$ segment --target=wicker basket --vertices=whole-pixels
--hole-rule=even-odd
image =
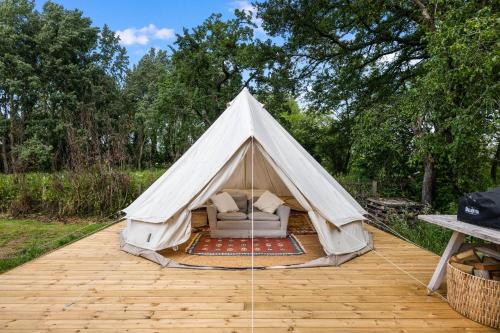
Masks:
[[[457,269],[448,263],[447,270],[447,291],[448,301],[451,307],[461,314],[470,319],[485,325],[495,328],[500,328],[500,281],[490,280],[468,274]]]

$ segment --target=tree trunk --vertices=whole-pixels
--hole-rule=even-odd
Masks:
[[[15,124],[15,120],[11,118],[11,126],[8,137],[9,137],[10,148],[9,151],[10,151],[11,167],[13,173],[17,173],[17,160],[14,152],[15,150],[15,137],[14,139],[15,133],[14,135],[15,130],[14,128]]]
[[[157,136],[156,132],[153,132],[151,136],[150,155],[150,159],[149,163],[150,167],[157,161]]]
[[[9,166],[7,152],[7,137],[4,135],[3,134],[2,142],[1,157],[2,155],[3,169],[4,173],[9,173]]]
[[[13,173],[17,173],[18,166],[17,159],[15,152],[15,148],[16,142],[15,138],[17,127],[17,115],[15,102],[13,96],[11,96],[10,99],[10,127],[8,135],[9,139],[10,149],[9,149],[11,161],[11,168]]]
[[[496,152],[491,164],[491,170],[490,172],[491,178],[496,186],[497,180],[497,170],[500,160],[500,142],[498,142]]]
[[[343,168],[342,172],[346,174],[348,173],[349,165],[351,157],[351,145],[350,145],[346,155],[345,160],[343,164]]]
[[[428,9],[426,7],[422,1],[418,0],[413,0],[413,1],[421,11],[421,13],[424,19],[428,24],[432,32],[434,32],[436,29],[434,17],[430,14]]]
[[[142,166],[142,161],[144,146],[145,140],[144,135],[141,134],[139,138],[139,143],[138,141],[139,146],[138,149],[139,147],[137,162],[138,169],[141,170]]]
[[[433,201],[433,192],[435,177],[434,162],[431,155],[429,153],[424,160],[424,175],[422,185],[422,194],[421,203],[431,205]]]

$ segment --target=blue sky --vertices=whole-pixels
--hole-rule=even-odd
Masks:
[[[122,43],[127,49],[131,64],[135,64],[147,51],[151,47],[164,49],[175,40],[175,33],[181,33],[183,27],[191,28],[200,24],[212,13],[221,13],[225,19],[234,17],[234,9],[253,10],[250,1],[243,0],[110,0],[52,0],[68,9],[81,9],[85,16],[91,18],[95,26],[102,27],[105,23],[121,37]],[[35,5],[40,9],[46,1],[38,0]]]

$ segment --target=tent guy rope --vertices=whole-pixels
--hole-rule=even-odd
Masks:
[[[406,270],[379,252],[374,248],[372,248],[372,252],[383,259],[387,262],[392,265],[399,270],[415,281],[419,284],[427,289],[427,283],[423,282],[416,277],[411,273]],[[350,237],[356,241],[360,241],[357,237],[350,233],[350,232],[346,230],[342,232],[344,232]],[[435,290],[434,293],[439,297],[446,302],[448,301],[446,297]]]

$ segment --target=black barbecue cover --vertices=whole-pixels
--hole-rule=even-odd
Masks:
[[[461,198],[459,202],[457,217],[458,220],[485,227],[500,229],[500,188],[497,188],[490,191],[484,192],[478,192],[470,193]]]

